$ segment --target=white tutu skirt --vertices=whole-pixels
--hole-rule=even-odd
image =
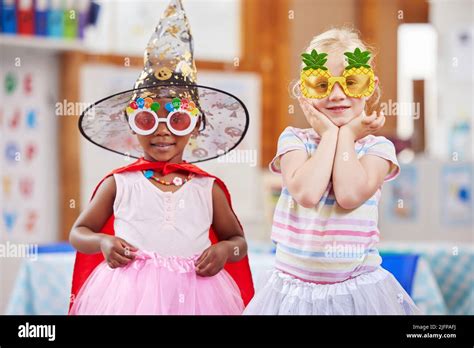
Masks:
[[[328,284],[319,284],[303,281],[278,270],[268,271],[263,287],[259,289],[244,311],[244,315],[402,315],[421,314],[419,310],[410,297],[390,272],[380,268],[374,271],[366,273],[340,283]]]

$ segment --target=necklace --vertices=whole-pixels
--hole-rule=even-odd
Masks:
[[[147,179],[152,179],[156,181],[161,184],[168,186],[172,185],[176,186],[180,186],[187,182],[188,181],[193,177],[193,173],[189,173],[187,177],[183,179],[184,178],[178,177],[179,176],[174,177],[172,181],[166,181],[162,179],[155,176],[153,170],[145,170],[143,171],[142,171],[144,175]]]

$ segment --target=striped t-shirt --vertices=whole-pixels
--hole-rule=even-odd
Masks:
[[[335,197],[331,181],[318,204],[312,208],[306,208],[298,204],[291,196],[287,188],[283,186],[274,214],[272,230],[272,239],[276,244],[276,268],[304,280],[319,283],[331,283],[340,282],[364,273],[375,270],[381,263],[381,257],[374,245],[379,241],[378,218],[378,205],[381,194],[381,186],[371,198],[355,209],[347,210],[339,206]],[[269,165],[271,172],[281,173],[280,159],[285,153],[296,150],[305,151],[309,157],[319,145],[320,137],[312,128],[302,129],[287,127],[279,137],[277,154]],[[359,159],[365,155],[377,156],[391,161],[391,169],[384,181],[393,180],[400,172],[393,143],[384,137],[370,135],[355,142],[355,149]]]

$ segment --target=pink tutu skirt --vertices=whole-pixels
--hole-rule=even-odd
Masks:
[[[186,258],[172,256],[165,257],[153,252],[138,251],[135,259],[126,266],[113,269],[109,267],[105,261],[96,267],[82,287],[75,300],[69,314],[74,315],[153,315],[238,315],[242,314],[244,307],[239,288],[229,274],[224,270],[211,277],[203,277],[196,274],[195,267],[195,261],[198,256]]]

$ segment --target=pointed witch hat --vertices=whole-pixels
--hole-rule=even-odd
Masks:
[[[248,112],[243,102],[233,95],[221,90],[197,84],[197,72],[194,60],[193,40],[187,18],[180,0],[171,0],[149,41],[144,54],[144,68],[132,89],[109,96],[93,104],[82,113],[79,120],[79,127],[82,135],[91,142],[105,149],[130,157],[139,158],[143,156],[143,151],[129,125],[126,111],[129,103],[137,98],[182,98],[193,101],[199,111],[199,116],[201,120],[199,134],[191,137],[182,158],[189,163],[202,162],[223,155],[236,147],[242,140],[246,133],[249,122]]]

